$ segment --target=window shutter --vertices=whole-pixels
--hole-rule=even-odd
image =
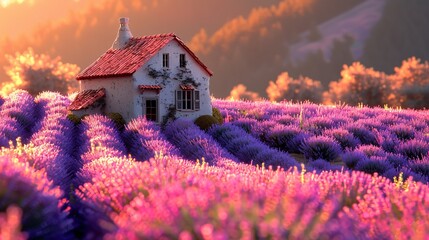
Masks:
[[[176,91],[176,109],[181,110],[183,108],[182,103],[183,103],[182,98],[182,91]]]
[[[197,90],[195,90],[194,93],[194,98],[195,104],[194,102],[195,110],[198,110],[196,111],[200,110],[200,92]]]

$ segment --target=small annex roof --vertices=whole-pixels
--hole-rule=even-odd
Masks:
[[[88,89],[90,90],[85,90],[79,93],[69,107],[69,110],[74,111],[85,109],[92,105],[96,102],[104,98],[106,94],[105,93],[105,88],[101,88],[97,90]]]
[[[181,84],[180,87],[182,90],[195,90],[195,87],[193,85],[189,84]]]
[[[157,52],[171,41],[177,41],[195,60],[211,77],[212,73],[196,55],[186,46],[184,42],[173,33],[163,34],[139,37],[132,37],[124,48],[116,49],[112,48],[108,50],[94,62],[75,77],[78,80],[82,80],[102,78],[131,76],[134,73],[143,65],[153,57]]]
[[[143,93],[145,91],[154,91],[158,93],[162,90],[162,86],[158,85],[138,85],[138,87],[141,93]]]

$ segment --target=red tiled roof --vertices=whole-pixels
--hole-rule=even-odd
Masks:
[[[77,75],[76,79],[80,80],[102,78],[131,76],[137,69],[143,65],[157,53],[157,52],[171,41],[174,40],[178,42],[195,60],[211,77],[212,73],[198,58],[184,43],[183,41],[171,32],[170,34],[163,34],[140,37],[132,37],[127,44],[127,46],[121,49],[110,49],[108,50],[87,68]]]
[[[193,85],[187,84],[181,84],[180,87],[182,90],[194,90],[195,89]]]
[[[147,90],[151,91],[155,91],[159,93],[162,88],[161,86],[157,85],[139,85],[138,87],[141,93],[142,93]]]
[[[74,111],[81,110],[87,108],[93,104],[97,101],[105,97],[105,88],[101,88],[97,90],[85,90],[79,93],[69,107],[69,110]]]

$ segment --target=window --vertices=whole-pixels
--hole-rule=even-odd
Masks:
[[[186,61],[185,54],[180,54],[179,57],[179,64],[180,68],[185,68],[186,66]]]
[[[176,92],[176,108],[179,110],[196,110],[194,111],[200,110],[200,95],[198,90],[179,90],[177,91]]]
[[[163,56],[163,67],[165,68],[169,68],[169,55],[168,53],[164,53]]]
[[[157,116],[158,112],[157,101],[156,99],[147,99],[146,102],[146,119],[152,121],[157,121]]]

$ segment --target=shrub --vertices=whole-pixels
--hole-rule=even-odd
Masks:
[[[350,132],[358,139],[359,139],[362,144],[368,145],[372,145],[379,146],[378,140],[377,139],[374,133],[370,130],[366,128],[366,127],[359,124],[353,124],[355,125],[348,126],[346,129]]]
[[[411,176],[413,181],[416,181],[424,183],[424,184],[427,183],[429,178],[428,177],[423,175],[419,173],[417,173],[413,171],[408,167],[404,167],[402,168],[398,171],[403,173],[404,180],[405,179],[409,179]]]
[[[390,130],[396,137],[402,141],[405,141],[410,140],[415,138],[414,128],[404,124],[400,124],[391,127]]]
[[[129,150],[129,152],[136,160],[141,161],[147,160],[153,157],[158,153],[160,153],[171,156],[180,155],[178,149],[174,147],[171,143],[166,140],[164,135],[161,132],[161,127],[154,122],[150,121],[143,117],[138,117],[127,124],[125,130],[122,134],[122,136],[126,145]]]
[[[68,119],[76,125],[80,124],[81,122],[81,118],[74,114],[69,114],[67,115],[67,119]]]
[[[325,130],[324,134],[329,137],[331,137],[337,141],[341,146],[343,150],[348,149],[355,149],[360,143],[361,142],[350,133],[346,130],[342,129],[331,129],[326,131]]]
[[[217,124],[219,124],[218,120],[214,117],[210,115],[203,115],[199,117],[194,121],[194,122],[200,129],[206,131],[214,125]]]
[[[391,153],[387,154],[386,159],[393,167],[398,169],[404,167],[402,166],[406,166],[408,162],[406,158],[403,156],[399,154],[389,154]]]
[[[210,136],[190,121],[186,119],[180,118],[172,122],[167,124],[163,133],[164,133],[168,140],[178,148],[184,157],[188,159],[196,161],[195,160],[204,158],[206,162],[212,165],[217,164],[226,158],[235,161],[237,161],[228,151],[223,148]]]
[[[277,115],[279,116],[274,116],[270,119],[280,124],[287,125],[295,125],[299,124],[299,122],[298,118],[288,115]]]
[[[62,196],[61,190],[53,186],[52,182],[47,179],[44,171],[37,171],[25,164],[28,160],[23,157],[16,158],[12,156],[7,155],[5,156],[0,156],[0,212],[4,212],[9,207],[14,205],[22,209],[22,219],[21,221],[22,231],[26,233],[30,239],[68,239],[67,232],[71,227],[71,222],[68,218],[67,213],[61,210],[64,206],[64,201],[60,200]]]
[[[230,123],[225,123],[225,124],[211,128],[208,132],[212,136],[225,148],[236,156],[241,161],[247,163],[260,164],[264,163],[267,168],[270,164],[275,170],[278,166],[287,169],[293,166],[299,166],[298,164],[289,154],[270,148],[240,128]]]
[[[333,127],[334,123],[332,120],[326,117],[314,117],[307,120],[304,125],[304,128],[313,133],[316,135],[321,135],[325,129],[330,129]]]
[[[125,127],[126,122],[123,117],[120,113],[112,112],[113,113],[108,113],[107,116],[110,119],[114,122],[118,130],[122,131]]]
[[[400,143],[401,142],[394,134],[387,132],[386,132],[382,134],[381,146],[384,151],[391,153],[396,153],[397,149],[397,147]]]
[[[251,134],[255,135],[254,131],[255,127],[258,123],[259,122],[255,119],[249,118],[240,118],[236,120],[231,123],[241,128],[248,133]]]
[[[305,158],[309,160],[324,159],[327,161],[334,161],[339,155],[341,151],[340,145],[334,140],[330,138],[321,136],[314,136],[316,137],[311,137],[304,141],[303,145],[301,146],[301,150],[303,153]]]
[[[286,97],[292,100],[298,101],[302,101],[321,102],[323,89],[321,82],[305,77],[301,76],[297,79],[291,78],[287,72],[282,72],[284,73],[280,74],[275,82],[270,81],[266,91],[270,100],[273,101],[277,101],[285,98]]]
[[[429,151],[429,143],[421,140],[414,140],[416,139],[406,142],[402,142],[398,147],[398,152],[404,156],[411,160],[423,159],[423,157],[427,156]]]
[[[330,163],[323,159],[316,159],[318,160],[311,161],[307,166],[309,169],[314,168],[314,170],[318,171],[323,170],[330,170],[331,168],[331,167]]]
[[[328,99],[328,102],[336,102],[343,101],[351,105],[357,105],[360,103],[370,106],[381,106],[388,101],[390,90],[389,79],[385,73],[376,71],[374,69],[365,67],[360,62],[356,62],[348,66],[344,65],[341,74],[342,78],[338,81],[334,81],[329,84],[329,91],[326,95]]]
[[[301,146],[304,141],[308,136],[299,129],[298,127],[294,126],[277,125],[270,130],[266,135],[266,139],[267,143],[271,146],[290,153],[301,153]]]
[[[355,169],[356,170],[362,171],[366,173],[371,174],[377,173],[382,174],[389,170],[392,166],[388,162],[383,160],[379,158],[367,158],[360,161],[356,164]]]
[[[219,109],[214,107],[212,109],[212,116],[216,119],[219,124],[223,124],[224,123],[224,119]]]
[[[410,163],[409,167],[410,167],[411,170],[419,174],[423,175],[427,177],[429,177],[429,159],[425,160],[420,160]]]
[[[355,168],[357,164],[361,161],[367,160],[368,158],[363,152],[359,151],[349,151],[341,155],[341,158],[344,163],[348,168],[353,169]]]
[[[386,152],[382,149],[379,147],[372,145],[362,145],[358,147],[357,150],[362,152],[368,157],[376,156],[380,157],[384,157],[386,156]]]

